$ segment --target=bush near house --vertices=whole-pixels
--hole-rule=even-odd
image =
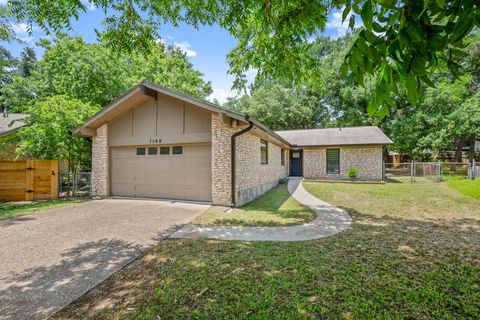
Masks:
[[[359,169],[355,167],[352,167],[348,169],[346,173],[347,178],[349,178],[351,180],[355,180],[357,177],[359,173]]]

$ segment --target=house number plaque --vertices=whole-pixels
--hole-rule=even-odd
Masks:
[[[150,138],[149,141],[150,145],[151,144],[161,143],[162,141],[161,139],[157,138]]]

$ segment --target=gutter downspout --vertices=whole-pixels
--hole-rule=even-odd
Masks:
[[[236,171],[235,173],[236,144],[236,137],[246,133],[252,129],[254,125],[252,121],[249,120],[250,116],[246,115],[244,120],[248,121],[249,125],[248,127],[238,132],[234,133],[231,137],[231,193],[232,205],[234,208],[235,204],[235,179]]]

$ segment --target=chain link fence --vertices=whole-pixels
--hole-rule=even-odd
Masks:
[[[425,183],[437,183],[448,180],[455,179],[465,179],[474,180],[480,178],[480,168],[473,163],[431,162],[419,162],[414,161],[406,163],[384,163],[384,179],[393,182],[397,181],[398,182]]]
[[[75,175],[66,173],[60,174],[59,179],[59,197],[85,197],[91,195],[91,172],[80,172]]]

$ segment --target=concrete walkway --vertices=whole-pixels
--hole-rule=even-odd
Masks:
[[[229,240],[258,241],[301,241],[317,239],[330,236],[345,230],[351,223],[351,217],[343,210],[333,206],[315,197],[306,191],[302,185],[302,178],[290,177],[288,183],[288,190],[296,200],[307,206],[316,212],[317,218],[311,222],[301,225],[281,227],[245,227],[215,226],[205,226],[188,224],[172,234],[171,238],[198,239],[206,238],[210,239]]]

